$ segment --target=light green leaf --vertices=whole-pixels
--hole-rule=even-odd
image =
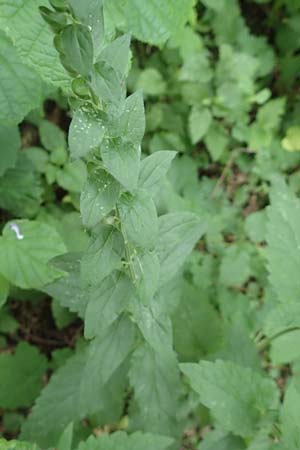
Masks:
[[[148,345],[145,345],[134,352],[131,362],[131,367],[129,375],[131,385],[134,390],[134,398],[137,404],[138,409],[132,419],[136,427],[142,430],[165,435],[166,436],[175,436],[178,432],[178,425],[176,419],[176,412],[178,409],[177,401],[179,392],[179,381],[178,366],[176,358],[172,350],[159,353],[155,351]]]
[[[6,126],[0,125],[0,176],[3,176],[7,169],[15,166],[17,159],[17,153],[21,145],[20,135],[19,130],[17,126],[8,127]]]
[[[124,273],[120,272],[111,275],[103,280],[96,288],[91,290],[88,297],[88,302],[85,315],[85,327],[84,332],[87,339],[103,334],[104,330],[108,328],[128,306],[134,295],[134,289],[131,281]]]
[[[80,199],[80,208],[84,227],[92,228],[104,218],[114,207],[119,197],[120,191],[120,184],[109,174],[106,171],[99,169],[90,174],[86,183],[83,188]]]
[[[87,176],[87,172],[85,164],[81,160],[77,160],[66,164],[63,168],[57,172],[56,176],[57,182],[60,186],[69,191],[77,193],[81,192],[86,181]]]
[[[117,72],[121,79],[125,78],[129,64],[130,46],[130,34],[124,34],[116,39],[112,42],[107,45],[102,51],[98,59],[107,63]]]
[[[250,214],[246,217],[245,224],[245,230],[250,239],[255,243],[259,243],[266,240],[267,228],[267,216],[265,208],[264,210],[256,211]]]
[[[91,436],[85,442],[81,442],[76,450],[139,450],[143,447],[143,450],[167,450],[173,442],[172,439],[164,436],[154,435],[155,434],[137,432],[129,435],[121,431],[119,431],[112,434],[102,434],[98,437]]]
[[[2,237],[0,239],[0,262],[1,272],[11,283],[24,289],[33,288],[38,289],[61,275],[61,272],[52,268],[48,265],[48,261],[58,255],[66,251],[65,245],[55,229],[48,225],[36,221],[22,220],[8,223],[4,228]]]
[[[2,32],[0,34],[0,55],[1,65],[0,74],[1,78],[0,97],[0,120],[2,124],[9,125],[13,125],[19,123],[30,110],[38,106],[41,99],[41,81],[39,77],[33,70],[22,63],[17,52],[10,39]],[[0,25],[1,23],[1,11],[0,13]],[[0,9],[4,7],[0,4]],[[25,40],[21,38],[23,42]]]
[[[69,83],[69,78],[59,60],[58,54],[53,44],[53,35],[47,23],[43,20],[39,11],[38,7],[43,5],[48,6],[48,2],[41,0],[37,4],[36,0],[0,0],[0,26],[13,41],[19,54],[26,65],[30,66],[31,70],[26,69],[26,80],[33,80],[29,91],[31,102],[35,99],[38,92],[39,83],[34,71],[40,74],[45,82],[64,88],[68,87]],[[12,61],[14,68],[19,58],[15,56]],[[25,81],[25,76],[22,76],[23,82]]]
[[[249,253],[245,250],[241,249],[238,245],[232,245],[227,248],[224,256],[222,259],[220,269],[220,280],[224,285],[229,286],[240,286],[244,284],[247,280],[251,274],[250,262],[250,258]]]
[[[182,30],[190,15],[193,5],[193,1],[189,0],[165,0],[163,9],[159,0],[149,0],[146,2],[142,2],[138,0],[128,0],[126,14],[127,19],[130,31],[137,39],[150,44],[161,46],[171,37],[175,36]]]
[[[120,103],[125,95],[125,83],[123,83],[119,75],[114,68],[104,61],[100,61],[95,64],[91,73],[91,78],[90,85],[95,94],[101,99],[106,102],[112,104],[118,108],[120,107]]]
[[[299,450],[300,446],[299,413],[300,415],[300,388],[299,383],[297,379],[293,379],[288,386],[285,393],[280,419],[281,419],[282,440],[284,444],[286,449],[291,450]]]
[[[61,436],[57,445],[57,450],[72,450],[73,429],[73,423],[70,423],[66,428]]]
[[[65,133],[57,126],[53,123],[47,120],[42,120],[39,126],[39,132],[41,141],[43,145],[47,150],[52,151],[60,148],[65,149],[66,147],[66,140]]]
[[[139,186],[144,189],[151,194],[155,194],[159,188],[161,182],[163,178],[167,173],[172,161],[176,155],[176,152],[172,151],[158,151],[153,154],[149,156],[142,160],[141,164],[141,168],[139,178]]]
[[[0,310],[5,303],[8,297],[9,293],[9,282],[5,279],[7,278],[3,277],[0,273]]]
[[[296,151],[300,151],[300,127],[298,126],[294,126],[287,129],[286,136],[283,138],[282,143],[283,148],[287,151],[292,152]]]
[[[86,111],[82,109],[78,109],[73,114],[72,121],[70,125],[68,139],[70,149],[71,157],[75,159],[86,156],[94,148],[99,146],[104,136],[105,132],[104,118],[95,112]]]
[[[222,430],[231,432],[243,437],[252,436],[259,428],[263,421],[267,419],[270,412],[278,406],[278,394],[275,383],[271,379],[265,378],[258,373],[251,369],[239,366],[228,361],[226,362],[219,360],[215,362],[202,361],[198,364],[187,363],[180,365],[183,372],[188,378],[193,389],[200,395],[200,399],[203,404],[210,409],[212,414]]]
[[[124,243],[122,234],[112,226],[106,225],[100,225],[97,229],[97,233],[90,241],[89,247],[83,256],[80,267],[81,273],[81,280],[84,286],[96,286],[100,284],[103,279],[109,275],[116,269],[120,268],[121,264],[121,260],[124,250]]]
[[[88,27],[80,24],[72,24],[64,28],[58,36],[60,44],[59,45],[63,53],[63,57],[62,61],[66,68],[77,74],[87,77],[91,71],[93,64],[93,45],[91,32]]]
[[[127,239],[134,244],[143,248],[153,248],[157,239],[158,227],[158,221],[156,208],[154,203],[150,196],[144,191],[140,190],[134,195],[128,194],[130,193],[123,194],[118,203],[118,208],[124,232]]]
[[[214,162],[215,161],[219,160],[222,156],[227,146],[229,141],[229,137],[226,131],[222,125],[216,122],[213,122],[205,136],[204,142]]]
[[[124,111],[120,118],[120,122],[118,128],[119,133],[132,143],[137,145],[141,143],[145,130],[145,117],[143,97],[141,91],[138,91],[126,98],[124,107]]]
[[[159,71],[154,68],[148,68],[143,70],[140,75],[137,81],[136,88],[142,91],[145,95],[154,96],[158,96],[164,94],[166,89],[166,83],[163,78]]]
[[[202,109],[196,108],[198,107],[193,107],[189,116],[189,131],[192,142],[194,144],[200,141],[207,132],[212,120],[212,116],[210,110],[206,108]]]
[[[20,440],[11,440],[7,441],[4,439],[0,438],[0,446],[1,450],[39,450],[36,444],[29,443],[18,441]]]
[[[0,354],[0,382],[2,387],[0,393],[0,408],[14,409],[21,407],[29,407],[38,395],[43,386],[43,376],[47,368],[47,361],[45,357],[38,352],[37,348],[32,346],[25,342],[21,342],[17,346],[14,354]]]
[[[110,140],[104,140],[101,146],[101,155],[105,166],[109,173],[121,183],[124,187],[130,191],[137,187],[140,165],[140,147],[129,142],[126,142],[121,139],[112,139]]]
[[[161,274],[160,283],[164,284],[170,280],[178,271],[184,263],[186,258],[192,250],[197,241],[201,238],[207,227],[202,223],[197,215],[189,212],[180,212],[178,213],[170,213],[159,217],[159,237],[157,245],[157,249],[161,266]]]
[[[52,314],[55,324],[58,329],[62,329],[64,328],[74,321],[76,318],[75,314],[71,313],[69,310],[64,307],[62,307],[58,301],[54,299],[52,299],[51,306],[51,310]]]
[[[271,205],[267,211],[268,218],[267,231],[267,239],[268,245],[267,252],[270,281],[277,296],[280,302],[298,302],[300,297],[300,279],[299,275],[300,267],[300,231],[299,227],[300,219],[300,201],[290,189],[286,185],[283,179],[277,178],[273,183],[271,191]],[[284,261],[284,271],[282,265]]]
[[[160,265],[158,257],[155,251],[140,250],[138,248],[132,258],[132,262],[134,269],[134,273],[136,278],[135,282],[135,286],[137,290],[139,297],[143,304],[149,304],[158,288],[159,282],[160,269]]]

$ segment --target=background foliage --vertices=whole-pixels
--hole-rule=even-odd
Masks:
[[[49,0],[0,0],[0,206],[1,210],[0,265],[0,382],[1,449],[10,450],[108,450],[131,449],[161,450],[180,449],[219,450],[300,450],[300,387],[299,383],[300,339],[300,201],[300,150],[299,91],[300,5],[294,0],[114,0]]]

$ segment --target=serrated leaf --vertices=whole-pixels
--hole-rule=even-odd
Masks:
[[[37,6],[36,0],[20,0],[17,2],[14,0],[1,0],[0,5],[0,26],[14,42],[17,50],[24,63],[30,67],[31,74],[27,79],[36,79],[35,71],[40,74],[45,82],[61,87],[66,88],[69,84],[69,78],[59,60],[58,54],[53,45],[53,35],[49,27],[40,14],[38,7],[43,5],[48,6],[48,1],[40,0]],[[32,102],[36,95],[37,82],[33,82],[29,91]],[[18,55],[13,61],[14,68],[18,59]]]
[[[25,220],[16,221],[8,223],[4,228],[2,237],[0,239],[0,261],[1,273],[13,284],[25,289],[33,288],[38,289],[61,275],[61,272],[50,267],[48,263],[50,259],[66,251],[65,245],[55,229],[50,226],[40,222]]]
[[[143,450],[167,450],[173,442],[173,439],[164,436],[154,435],[155,434],[136,432],[129,435],[121,431],[119,431],[112,434],[103,434],[98,437],[91,436],[85,442],[81,442],[77,450],[126,450],[139,450],[143,447]]]
[[[0,125],[0,176],[3,176],[7,169],[14,167],[17,161],[17,153],[21,145],[20,135],[19,130],[17,126],[8,127],[6,126]]]
[[[267,211],[268,218],[267,229],[267,238],[268,246],[267,251],[268,265],[270,276],[270,281],[280,302],[295,302],[299,301],[300,295],[300,279],[299,275],[300,267],[300,231],[298,226],[300,219],[300,201],[295,195],[286,185],[283,179],[277,178],[273,183],[271,191],[271,205]],[[282,270],[282,263],[284,260],[284,270]]]
[[[202,223],[197,215],[187,212],[182,212],[178,213],[170,213],[159,217],[159,237],[157,245],[157,249],[161,266],[161,276],[160,281],[161,285],[169,281],[178,271],[193,248],[196,243],[201,237],[206,230],[206,226]]]
[[[90,291],[88,298],[88,302],[85,315],[85,327],[84,332],[87,339],[103,334],[104,330],[109,327],[128,306],[130,301],[134,296],[134,288],[132,283],[128,277],[122,272],[118,272],[106,278],[96,287]]]
[[[189,116],[189,132],[193,145],[201,140],[208,130],[212,120],[212,116],[210,110],[206,108],[202,109],[196,108],[198,107],[193,107]]]
[[[120,194],[120,184],[109,174],[103,170],[96,170],[90,174],[86,183],[83,188],[80,199],[80,209],[84,226],[91,228],[101,221],[115,206]]]
[[[166,436],[175,436],[178,432],[178,425],[176,420],[177,402],[179,391],[179,384],[178,367],[175,355],[172,350],[159,353],[155,351],[148,345],[144,345],[134,352],[131,362],[131,367],[129,375],[131,385],[134,390],[134,398],[138,406],[138,414],[132,417],[136,427],[142,430],[165,435]]]
[[[14,409],[21,407],[29,407],[38,395],[43,386],[43,376],[47,368],[47,361],[45,357],[38,352],[37,348],[32,346],[25,342],[21,342],[17,346],[14,354],[0,354],[0,381],[2,388],[0,394],[0,408]]]
[[[152,194],[155,194],[159,188],[161,182],[163,178],[167,173],[172,161],[176,155],[176,152],[172,151],[158,151],[153,154],[142,160],[139,178],[139,186]]]
[[[127,4],[126,16],[128,22],[129,28],[135,37],[140,40],[147,43],[160,46],[164,44],[171,36],[176,36],[179,31],[182,30],[190,15],[193,6],[193,2],[189,0],[166,0],[164,3],[164,8],[161,8],[161,3],[157,0],[150,0],[146,2],[141,2],[137,0],[129,0]]]
[[[104,140],[101,146],[101,154],[105,167],[111,175],[119,181],[124,187],[130,191],[135,189],[137,186],[140,167],[140,147],[129,142],[126,142],[121,139],[113,139],[109,140]]]
[[[104,118],[99,114],[81,109],[77,109],[73,114],[73,117],[70,125],[68,139],[70,149],[71,157],[75,159],[87,156],[92,149],[99,146],[103,139],[106,130]]]
[[[13,125],[19,123],[30,110],[38,106],[41,99],[41,81],[38,75],[31,69],[21,62],[18,54],[10,39],[2,32],[0,34],[0,49],[1,67],[0,74],[1,78],[0,99],[0,119],[2,124],[9,125]],[[0,14],[0,25],[1,23],[1,12]]]
[[[215,362],[202,361],[198,364],[187,363],[179,365],[183,372],[188,378],[193,389],[200,395],[200,399],[203,404],[210,409],[212,414],[222,430],[232,432],[241,437],[251,436],[258,430],[260,425],[268,416],[271,410],[275,409],[278,405],[278,394],[275,383],[271,379],[265,378],[257,372],[251,369],[239,366],[228,361],[226,362],[219,360]]]
[[[121,197],[118,203],[118,208],[123,228],[127,239],[132,243],[143,248],[153,248],[157,239],[158,227],[158,221],[156,208],[154,203],[150,196],[144,191],[138,191],[135,195],[125,194]]]

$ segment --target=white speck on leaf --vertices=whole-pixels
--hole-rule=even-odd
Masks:
[[[15,232],[17,239],[21,240],[25,237],[24,236],[20,231],[19,226],[14,222],[10,224],[10,228]]]

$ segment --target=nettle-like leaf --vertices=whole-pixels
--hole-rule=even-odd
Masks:
[[[271,205],[267,211],[268,216],[267,235],[268,248],[267,249],[268,265],[270,276],[270,281],[280,302],[298,302],[300,297],[300,280],[299,276],[300,264],[300,232],[299,228],[300,214],[300,201],[285,183],[283,179],[277,178],[273,183],[271,191]],[[282,267],[284,261],[284,271]]]
[[[264,377],[259,373],[251,369],[239,366],[231,362],[219,360],[215,362],[202,361],[198,364],[187,363],[179,365],[183,372],[187,377],[190,382],[193,389],[200,395],[200,399],[203,404],[210,409],[213,416],[222,430],[230,432],[243,437],[250,437],[254,435],[261,425],[267,418],[272,419],[271,412],[278,407],[278,394],[275,383],[270,379]]]
[[[145,450],[167,450],[173,442],[173,439],[163,436],[155,435],[147,433],[136,432],[130,435],[120,431],[109,435],[103,434],[98,437],[91,436],[86,442],[81,442],[76,450],[121,450],[140,450],[141,447]]]
[[[13,125],[20,122],[30,110],[38,106],[41,99],[41,81],[39,76],[30,68],[25,65],[21,60],[10,38],[2,32],[0,34],[0,49],[1,67],[0,74],[1,78],[0,97],[0,119],[2,124]],[[3,7],[0,2],[0,7]]]
[[[65,245],[55,229],[41,222],[25,220],[20,220],[13,222],[9,222],[4,228],[2,237],[0,239],[0,261],[1,273],[13,284],[22,288],[27,289],[34,288],[38,289],[43,287],[47,283],[62,275],[62,272],[53,268],[48,265],[49,260],[66,251]]]
[[[39,394],[43,386],[43,376],[47,368],[47,361],[45,357],[38,352],[37,348],[30,345],[25,342],[21,342],[17,346],[14,354],[0,354],[0,380],[2,388],[0,394],[0,408],[14,409],[21,407],[29,407]]]

